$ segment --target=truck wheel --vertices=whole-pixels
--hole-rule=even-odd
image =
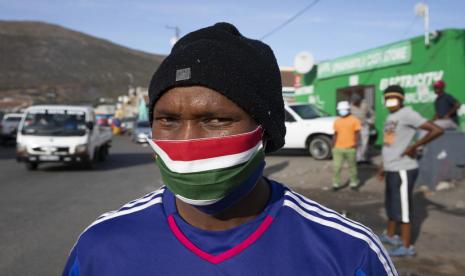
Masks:
[[[319,135],[313,138],[312,138],[308,146],[308,150],[310,154],[314,159],[318,160],[322,160],[329,159],[331,156],[331,144],[332,142],[330,137],[323,135]]]
[[[100,153],[98,148],[95,148],[94,151],[93,158],[88,157],[88,159],[83,162],[83,168],[87,170],[93,170],[95,166],[95,163],[100,160],[99,159]]]
[[[84,169],[89,170],[93,170],[94,166],[94,160],[90,159],[82,163]]]
[[[101,147],[96,147],[94,150],[93,161],[94,163],[100,161],[101,159]]]
[[[38,163],[36,162],[27,162],[25,163],[26,169],[31,171],[33,170],[37,170],[38,166]]]
[[[104,145],[100,147],[98,156],[98,160],[101,162],[105,161],[106,158],[109,152],[108,147],[108,145]]]

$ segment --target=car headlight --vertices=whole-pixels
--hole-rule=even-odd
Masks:
[[[87,144],[82,144],[77,146],[76,145],[75,152],[76,153],[83,153],[87,152]]]
[[[138,133],[137,137],[141,139],[144,139],[148,136],[144,133]]]

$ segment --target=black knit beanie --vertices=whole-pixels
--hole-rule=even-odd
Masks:
[[[235,103],[251,116],[258,124],[262,125],[265,131],[266,145],[266,152],[276,151],[284,145],[285,130],[284,119],[284,107],[280,74],[276,59],[270,47],[260,41],[246,38],[232,25],[228,23],[218,23],[212,26],[192,32],[181,38],[174,46],[171,52],[165,59],[153,76],[149,88],[149,121],[153,122],[153,109],[156,102],[164,92],[174,87],[183,86],[203,86],[217,91]]]
[[[384,91],[384,95],[386,96],[388,94],[394,95],[398,95],[398,96],[403,98],[405,93],[403,88],[401,86],[397,85],[389,85]]]

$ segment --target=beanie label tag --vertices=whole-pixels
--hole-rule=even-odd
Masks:
[[[191,78],[191,68],[184,68],[182,69],[178,69],[176,72],[176,77],[175,81],[178,81],[187,80]]]

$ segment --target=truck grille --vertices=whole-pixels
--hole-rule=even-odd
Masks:
[[[69,153],[69,147],[34,147],[36,148],[32,148],[33,152],[37,154],[52,154],[61,155],[65,155]]]

